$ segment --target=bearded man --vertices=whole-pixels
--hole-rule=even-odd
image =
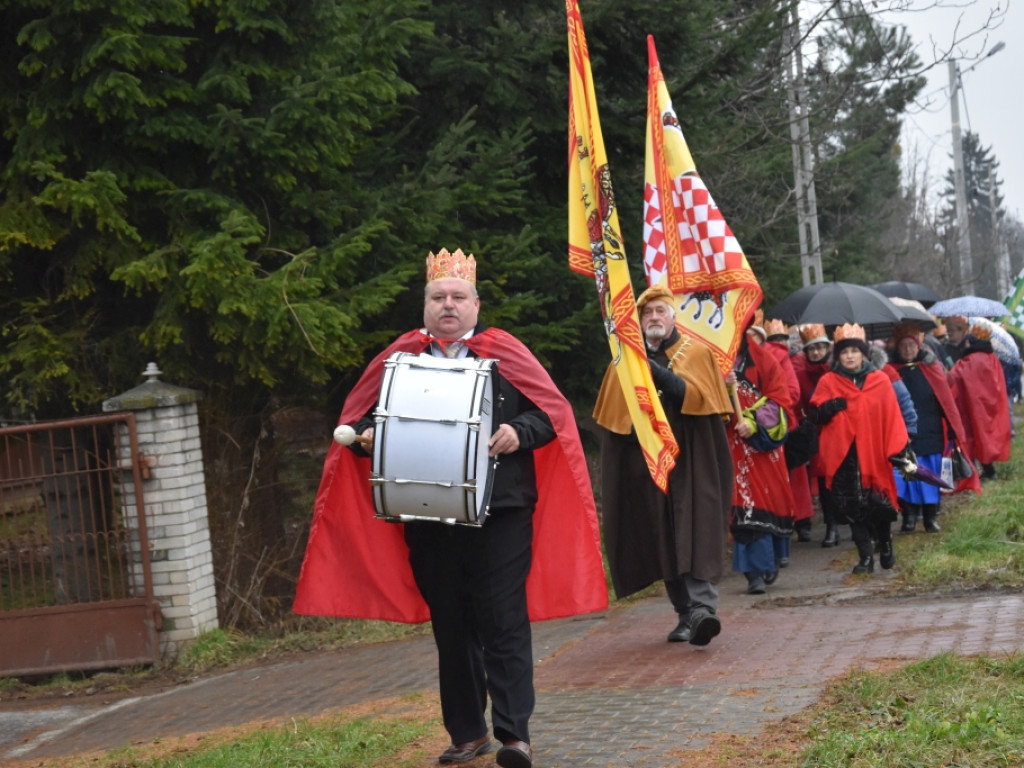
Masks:
[[[678,620],[667,641],[706,645],[720,632],[717,585],[724,572],[728,521],[733,485],[733,466],[725,424],[733,409],[722,376],[711,351],[699,341],[681,334],[675,322],[675,296],[660,284],[644,291],[636,300],[652,375],[680,451],[664,494],[652,479],[629,416],[613,364],[606,372],[593,415],[601,427],[602,525],[615,594],[622,598],[663,580]]]

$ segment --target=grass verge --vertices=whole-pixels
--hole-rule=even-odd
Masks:
[[[857,768],[957,766],[963,768],[986,766],[1016,766],[1024,764],[1024,658],[1017,656],[999,659],[984,657],[968,659],[945,654],[894,671],[852,674],[830,686],[806,735],[812,741],[796,764],[803,766]]]
[[[912,591],[960,591],[1024,586],[1024,507],[1019,501],[1024,495],[1024,430],[1019,430],[1013,444],[1010,462],[997,465],[998,479],[983,482],[981,495],[965,494],[944,499],[939,519],[943,530],[937,535],[916,534],[898,537],[897,548],[901,573],[898,587]],[[1014,409],[1020,414],[1023,405],[1017,404]]]

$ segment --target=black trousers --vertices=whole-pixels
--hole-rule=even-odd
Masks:
[[[496,739],[529,741],[528,722],[535,706],[531,629],[528,616],[525,584],[532,560],[532,508],[494,509],[482,527],[452,526],[427,520],[405,523],[405,539],[410,548],[410,562],[417,585],[430,609],[433,634],[438,651],[440,694],[444,724],[455,745],[476,739],[488,733],[485,715],[488,694],[491,700],[493,731]]]

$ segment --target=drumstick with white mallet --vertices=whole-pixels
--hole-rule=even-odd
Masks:
[[[371,446],[373,442],[373,438],[358,434],[351,425],[343,424],[336,427],[333,433],[333,438],[336,443],[343,446],[350,446],[354,441],[365,447]]]

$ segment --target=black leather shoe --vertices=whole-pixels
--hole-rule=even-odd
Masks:
[[[498,751],[496,757],[497,764],[503,768],[531,768],[532,764],[532,749],[531,745],[525,742],[516,740],[503,741],[503,745]]]
[[[892,568],[895,562],[894,547],[891,539],[886,541],[880,541],[878,546],[879,554],[879,561],[881,568],[888,570]]]
[[[707,645],[716,636],[721,632],[721,623],[716,615],[706,612],[698,612],[693,615],[691,619],[689,643],[698,646]]]
[[[852,574],[866,574],[874,572],[874,559],[872,555],[861,557],[852,570]]]
[[[798,542],[811,542],[811,532],[809,527],[799,526],[795,528]]]
[[[677,625],[673,631],[669,633],[667,638],[668,642],[688,642],[691,636],[690,621],[689,617],[681,617]]]
[[[438,762],[442,764],[463,763],[471,760],[480,755],[490,753],[493,749],[493,743],[487,734],[473,741],[452,745],[439,756]]]
[[[934,518],[925,518],[923,524],[924,530],[928,533],[933,533],[941,531],[940,527]]]
[[[904,515],[901,527],[901,532],[908,533],[913,532],[916,527],[917,519],[916,515]]]
[[[762,578],[765,585],[770,585],[774,584],[777,579],[779,571],[777,570],[764,573]]]
[[[838,546],[840,542],[838,527],[834,525],[828,525],[826,532],[826,534],[821,546],[826,548]]]

